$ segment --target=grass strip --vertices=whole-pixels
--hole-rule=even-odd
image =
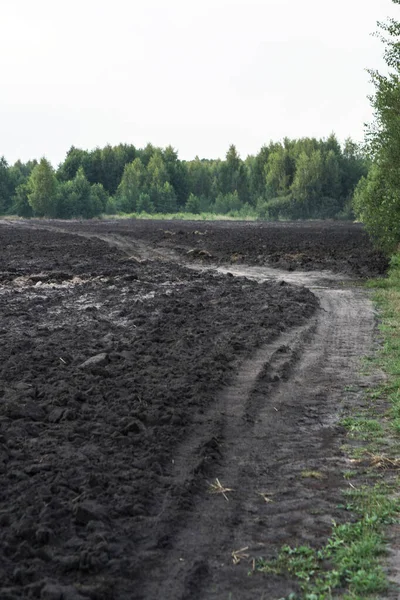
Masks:
[[[189,213],[185,212],[167,213],[157,213],[135,212],[133,213],[120,213],[108,215],[102,215],[102,219],[113,220],[127,219],[150,220],[157,220],[206,221],[255,221],[259,219],[256,215],[240,214],[241,213],[225,215],[210,213]]]

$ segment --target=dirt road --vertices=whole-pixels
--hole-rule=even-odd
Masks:
[[[316,316],[305,325],[280,336],[243,363],[232,384],[221,393],[211,412],[203,417],[206,423],[220,422],[221,438],[218,466],[213,473],[223,485],[233,490],[224,497],[204,494],[197,499],[186,522],[181,522],[169,540],[167,551],[161,551],[145,587],[145,598],[161,597],[189,599],[230,598],[235,599],[280,598],[296,590],[290,583],[255,575],[247,577],[253,557],[272,558],[280,545],[321,544],[329,533],[333,519],[340,519],[340,491],[343,487],[342,471],[348,467],[340,449],[343,439],[337,424],[346,387],[366,383],[360,375],[360,359],[372,352],[375,324],[374,309],[365,291],[325,272],[297,272],[293,274],[266,269],[242,267],[228,270],[239,277],[284,281],[309,286],[320,300],[320,308]],[[186,477],[194,470],[199,449],[212,440],[212,430],[206,432],[202,433],[179,449],[174,457],[176,476]],[[307,473],[321,474],[321,478],[305,477]]]
[[[251,574],[253,558],[272,558],[283,544],[321,544],[329,534],[332,520],[344,518],[339,506],[346,460],[341,450],[345,437],[338,423],[344,403],[357,402],[357,395],[345,391],[367,380],[360,377],[361,358],[374,350],[375,315],[369,296],[355,281],[361,263],[349,262],[341,247],[333,243],[336,234],[365,258],[362,272],[380,272],[384,261],[369,248],[359,228],[320,230],[307,229],[307,257],[292,253],[293,234],[300,244],[303,230],[256,228],[214,228],[212,235],[190,230],[190,242],[175,242],[182,224],[171,223],[142,234],[124,224],[39,224],[25,222],[0,226],[0,296],[1,324],[0,439],[4,486],[0,495],[0,517],[5,533],[0,570],[0,597],[5,599],[27,598],[143,600],[278,599],[297,589],[290,580]],[[292,269],[305,260],[309,270],[281,271],[268,267],[261,255],[270,256],[270,242]],[[316,269],[312,259],[314,247],[318,266],[323,262],[324,242],[328,265],[336,264],[336,273]],[[200,238],[204,262],[194,261],[189,251]],[[246,259],[246,254],[250,232],[257,233]],[[234,265],[223,260],[236,249]]]

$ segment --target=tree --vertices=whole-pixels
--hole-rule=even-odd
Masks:
[[[354,195],[353,204],[355,212],[361,221],[366,224],[368,231],[378,246],[389,254],[399,242],[400,238],[400,204],[398,194],[392,186],[388,185],[384,170],[380,167],[379,163],[374,163],[369,172],[367,177],[363,177],[360,181],[355,191]]]
[[[322,155],[320,150],[313,150],[309,156],[304,150],[296,162],[296,172],[292,187],[292,194],[295,199],[300,205],[301,217],[306,218],[316,216],[315,212],[322,195],[322,185],[323,163]]]
[[[391,19],[386,23],[377,24],[383,33],[381,38],[385,45],[385,58],[389,71],[387,75],[383,75],[376,71],[371,70],[370,75],[375,87],[375,95],[371,98],[375,119],[366,132],[366,144],[374,163],[367,177],[359,182],[354,197],[354,209],[358,218],[364,222],[366,228],[373,236],[377,244],[389,253],[400,243],[400,228],[399,224],[400,208],[400,172],[399,168],[400,160],[400,22]],[[393,0],[393,4],[400,4],[400,0]]]
[[[80,167],[77,172],[73,180],[59,184],[58,189],[57,216],[61,218],[70,218],[74,217],[87,218],[92,218],[106,211],[109,199],[109,196],[102,185],[98,183],[91,186],[82,167]]]
[[[267,162],[271,151],[269,147],[263,146],[256,156],[249,156],[246,160],[247,167],[249,175],[249,185],[251,198],[254,204],[258,203],[265,193],[265,166]]]
[[[189,193],[188,176],[185,164],[178,159],[178,154],[172,146],[168,146],[163,153],[163,158],[168,174],[168,180],[171,184],[173,186],[176,197],[177,205],[180,208],[184,207]]]
[[[109,194],[114,194],[116,191],[124,170],[124,164],[120,163],[124,161],[118,160],[118,154],[115,148],[110,145],[106,145],[101,151],[102,171],[102,178],[96,181],[102,184]]]
[[[339,160],[337,155],[333,150],[329,150],[324,159],[322,178],[322,192],[323,196],[333,198],[339,200],[341,198],[342,188],[341,176]]]
[[[345,199],[347,201],[352,198],[355,189],[361,178],[367,176],[370,165],[370,160],[360,146],[350,138],[345,140],[342,158],[342,184],[343,188],[342,192]]]
[[[14,190],[8,164],[4,157],[0,157],[0,214],[3,214],[7,212],[11,206],[12,202],[12,198]]]
[[[28,181],[28,189],[29,187],[28,199],[29,203],[33,210],[35,215],[42,216],[53,217],[57,215],[57,181],[53,167],[47,159],[43,157],[33,170]]]
[[[168,174],[162,155],[160,151],[155,151],[148,164],[146,176],[148,193],[149,193],[151,201],[157,212],[170,212],[164,209],[166,204],[168,204],[168,198],[166,202],[165,195],[170,193],[169,187],[164,188],[165,184],[168,183]]]
[[[226,214],[232,211],[239,211],[242,205],[237,191],[236,190],[232,193],[226,194],[219,194],[215,201],[214,210],[216,214]]]
[[[238,194],[241,202],[244,203],[248,201],[249,197],[249,188],[246,168],[237,151],[235,145],[231,144],[226,155],[226,160],[220,165],[219,186],[219,190],[223,195],[232,194],[236,191]]]
[[[80,167],[72,183],[72,193],[74,196],[74,215],[85,218],[90,218],[96,215],[96,211],[92,205],[91,186],[82,167]]]
[[[269,154],[269,157],[264,169],[265,177],[265,196],[268,198],[274,198],[278,196],[284,196],[289,193],[293,175],[293,166],[288,151],[281,146]]]
[[[199,214],[201,211],[201,206],[200,199],[192,193],[191,193],[186,203],[185,208],[186,211],[193,214]]]
[[[11,179],[12,187],[14,195],[18,187],[23,184],[26,184],[33,169],[37,165],[37,161],[28,161],[27,163],[23,163],[18,159],[13,166],[9,167],[9,175]]]
[[[82,167],[87,168],[89,160],[89,153],[86,151],[77,148],[73,146],[71,146],[67,153],[66,157],[64,161],[59,167],[57,172],[57,176],[59,180],[65,182],[74,179],[75,176],[79,168]]]
[[[191,193],[200,198],[201,197],[212,198],[213,173],[211,167],[211,161],[201,160],[197,155],[194,160],[188,162],[186,167],[190,192]]]
[[[136,209],[138,213],[146,213],[150,214],[154,212],[154,206],[152,202],[151,201],[150,195],[146,193],[141,193],[139,196]]]
[[[126,165],[125,166],[122,178],[117,191],[118,204],[122,211],[127,212],[134,212],[136,209],[138,200],[141,193],[145,193],[147,189],[146,182],[146,170],[140,158],[136,158],[133,162]]]
[[[158,201],[156,208],[159,212],[166,213],[172,213],[176,212],[177,208],[177,202],[176,195],[174,189],[170,183],[167,180],[162,187],[159,192]]]
[[[33,211],[31,206],[28,200],[29,187],[27,183],[22,183],[16,188],[15,193],[13,199],[13,211],[19,216],[23,217],[28,218],[33,216]]]
[[[68,181],[58,183],[57,196],[57,212],[56,217],[64,219],[69,219],[78,216],[76,213],[77,199],[74,188],[74,183],[73,179]]]
[[[105,211],[109,201],[110,196],[109,195],[101,183],[96,183],[91,186],[91,199],[92,203],[95,208],[97,215]]]

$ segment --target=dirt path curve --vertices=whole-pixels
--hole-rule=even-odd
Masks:
[[[168,550],[161,552],[146,580],[144,598],[205,599],[216,598],[279,598],[293,590],[271,577],[265,580],[258,576],[247,577],[252,559],[261,556],[270,557],[280,545],[322,541],[329,532],[343,484],[342,471],[347,466],[340,450],[341,437],[336,426],[345,387],[366,382],[360,375],[360,358],[371,352],[375,325],[374,309],[365,291],[358,287],[347,285],[337,276],[327,273],[286,273],[267,268],[241,267],[219,270],[260,280],[274,278],[297,284],[309,284],[320,300],[321,308],[316,318],[306,326],[281,336],[273,345],[263,348],[243,364],[232,385],[221,394],[211,414],[205,416],[203,425],[198,423],[197,435],[174,458],[175,472],[188,480],[195,475],[200,449],[213,439],[218,439],[219,454],[213,474],[225,486],[234,490],[226,493],[228,501],[220,494],[199,493],[185,523],[180,522],[170,536]]]

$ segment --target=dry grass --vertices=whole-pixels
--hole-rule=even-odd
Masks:
[[[272,494],[264,492],[259,492],[259,494],[263,499],[266,503],[272,503],[274,502],[272,498],[270,497]]]
[[[400,469],[400,458],[391,458],[384,455],[380,455],[368,453],[370,466],[377,468],[384,469]]]
[[[306,470],[301,473],[302,478],[312,478],[316,479],[321,480],[325,478],[325,476],[322,472],[310,470],[308,471]]]
[[[218,478],[216,478],[214,483],[210,483],[209,486],[209,492],[213,494],[222,494],[226,500],[226,501],[230,501],[229,500],[226,494],[235,491],[231,488],[230,488],[223,486]]]
[[[243,548],[235,551],[233,551],[231,555],[233,560],[233,564],[235,565],[239,564],[242,560],[247,560],[251,557],[245,552],[248,550],[248,546]]]

